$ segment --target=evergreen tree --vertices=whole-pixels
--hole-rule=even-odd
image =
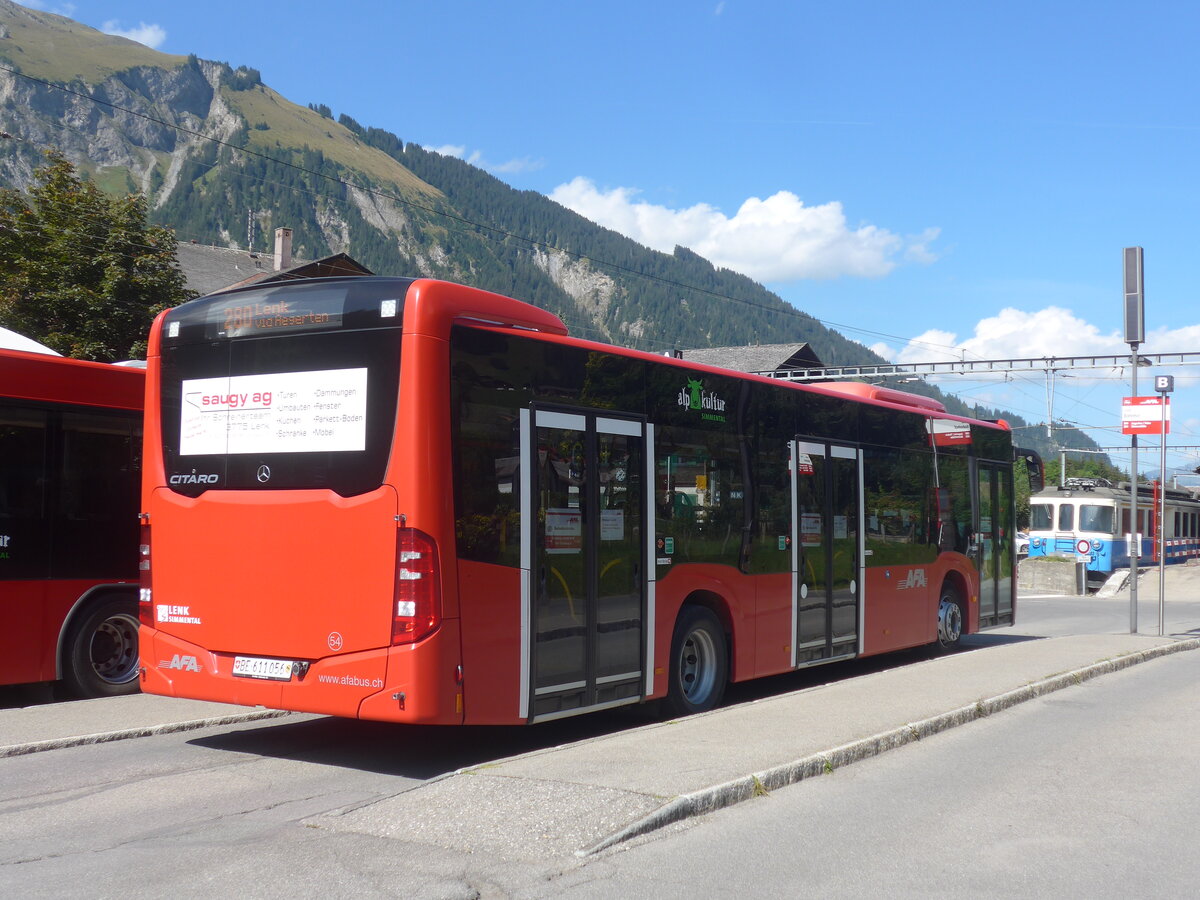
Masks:
[[[80,178],[71,164],[57,152],[49,152],[47,165],[38,170],[27,194],[11,190],[0,191],[0,324],[70,357],[108,362],[145,356],[147,333],[156,313],[191,298],[175,259],[176,241],[172,231],[147,223],[147,201],[139,194],[114,199]]]

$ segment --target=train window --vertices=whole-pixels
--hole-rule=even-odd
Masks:
[[[1031,505],[1031,530],[1036,531],[1046,531],[1051,530],[1053,518],[1053,507],[1049,504],[1035,503]]]
[[[1059,507],[1058,526],[1058,531],[1070,531],[1074,530],[1074,508],[1071,504],[1065,503]]]
[[[1079,531],[1100,532],[1107,534],[1114,534],[1114,508],[1110,506],[1082,505],[1079,512]]]

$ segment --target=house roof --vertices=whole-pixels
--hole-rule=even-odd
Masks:
[[[273,274],[273,257],[270,252],[250,251],[180,242],[177,247],[177,257],[180,269],[185,276],[187,288],[203,295],[224,289],[253,277]]]
[[[807,342],[795,343],[683,350],[680,355],[682,359],[707,365],[717,366],[743,372],[766,372],[791,369],[825,368]]]
[[[202,245],[194,243],[180,243],[176,249],[179,266],[185,277],[187,288],[202,296],[232,287],[264,281],[275,281],[288,279],[324,277],[334,275],[370,275],[374,273],[344,252],[313,261],[294,261],[290,267],[279,271],[274,270],[274,255],[268,251],[254,251]]]

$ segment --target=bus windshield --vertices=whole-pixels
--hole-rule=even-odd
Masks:
[[[374,279],[361,281],[295,283],[224,293],[188,303],[167,315],[161,335],[163,447],[170,489],[192,497],[209,490],[330,489],[345,497],[366,492],[381,485],[394,429],[400,362],[400,330],[407,279]]]

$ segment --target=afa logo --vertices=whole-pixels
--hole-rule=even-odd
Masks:
[[[159,668],[163,668],[198,673],[202,673],[203,669],[199,664],[196,657],[189,655],[185,655],[175,654],[170,661],[162,660],[159,664]]]
[[[925,569],[911,569],[904,580],[897,583],[896,590],[905,590],[919,588],[923,588],[927,586],[927,579]]]
[[[701,380],[688,378],[686,387],[680,391],[677,400],[679,406],[689,410],[701,412],[703,418],[718,421],[724,421],[725,401],[712,391],[706,391]]]

